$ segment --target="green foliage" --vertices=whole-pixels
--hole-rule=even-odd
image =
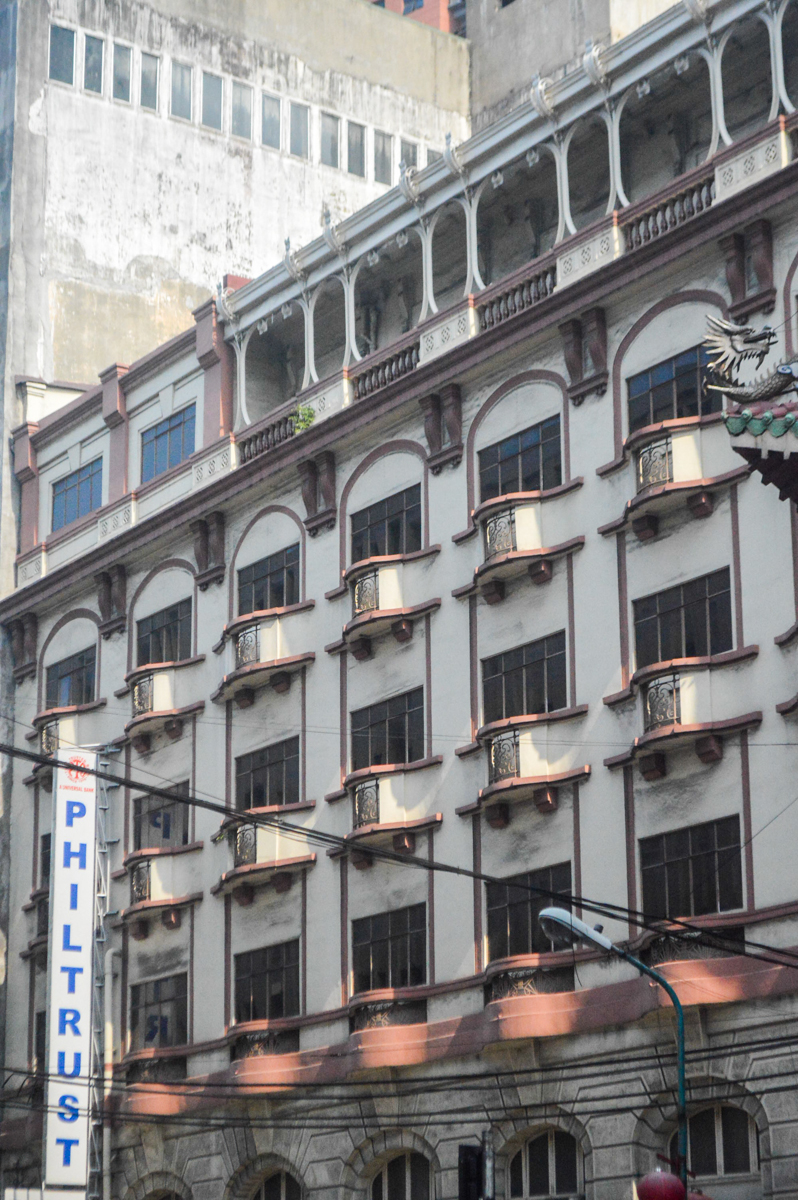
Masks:
[[[302,405],[296,409],[293,415],[294,421],[294,429],[295,433],[301,432],[311,427],[315,421],[316,415],[315,410],[312,405]]]

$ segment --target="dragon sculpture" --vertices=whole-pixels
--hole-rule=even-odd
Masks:
[[[757,368],[761,365],[777,338],[776,332],[769,326],[765,326],[759,331],[710,316],[707,320],[708,332],[703,342],[710,355],[708,366],[719,382],[705,384],[707,390],[720,391],[736,404],[746,407],[755,404],[774,402],[798,386],[798,357],[778,365],[774,371],[746,386],[739,384],[734,374],[743,362],[755,359]]]

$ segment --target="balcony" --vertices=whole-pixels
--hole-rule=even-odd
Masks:
[[[342,586],[326,595],[331,599],[350,593],[352,618],[343,626],[341,639],[324,647],[328,653],[335,654],[348,649],[359,662],[372,657],[372,641],[390,635],[401,645],[412,638],[414,623],[441,607],[440,597],[413,604],[410,599],[418,593],[420,576],[416,563],[420,560],[427,560],[439,552],[441,546],[432,546],[422,550],[404,555],[390,555],[371,558],[354,564],[345,571]]]
[[[190,697],[196,694],[196,682],[186,668],[204,662],[205,655],[172,663],[152,664],[138,668],[125,676],[131,699],[131,718],[125,727],[125,733],[139,754],[148,753],[153,747],[155,737],[162,736],[172,742],[179,740],[183,732],[184,720],[204,709],[204,701],[190,701]]]
[[[201,842],[190,846],[160,850],[136,851],[125,859],[130,889],[129,904],[120,914],[134,940],[145,941],[152,932],[151,922],[157,919],[164,930],[172,931],[181,928],[183,911],[203,899],[203,891],[189,891],[195,880],[196,872],[190,863],[182,860],[183,853],[203,848]]]
[[[60,707],[44,710],[32,718],[33,732],[27,735],[28,740],[39,743],[36,747],[41,755],[54,759],[58,756],[59,749],[70,749],[80,746],[91,745],[104,740],[105,728],[99,729],[96,715],[107,703],[102,699],[81,705]],[[52,788],[53,766],[43,763],[33,767],[31,779],[37,781],[47,792]]]
[[[224,656],[226,673],[211,699],[219,704],[233,699],[239,708],[251,707],[258,691],[268,686],[281,695],[290,689],[294,675],[315,661],[314,652],[303,652],[311,637],[309,627],[300,615],[314,609],[313,600],[285,607],[254,612],[238,618],[226,625],[215,651]]]
[[[214,839],[226,838],[233,868],[228,870],[210,890],[213,895],[222,896],[230,894],[240,906],[247,907],[253,903],[257,891],[270,887],[278,894],[283,894],[290,890],[297,876],[315,865],[316,854],[296,856],[297,842],[281,834],[277,826],[260,825],[236,818],[231,815]]]

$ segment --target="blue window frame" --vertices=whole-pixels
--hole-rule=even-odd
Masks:
[[[188,458],[194,452],[195,432],[195,405],[191,404],[142,433],[142,459],[141,482],[145,483]]]
[[[101,506],[102,502],[102,458],[98,459],[76,470],[53,484],[52,532],[58,530]]]

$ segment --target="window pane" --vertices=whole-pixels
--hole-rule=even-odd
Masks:
[[[262,144],[273,148],[280,149],[281,142],[280,131],[280,99],[263,93],[262,98]]]
[[[528,1144],[528,1184],[530,1196],[548,1196],[550,1191],[549,1184],[549,1134],[545,1133]]]
[[[512,1159],[510,1165],[510,1194],[511,1200],[519,1200],[523,1195],[523,1152],[519,1151]]]
[[[232,85],[232,109],[231,126],[233,135],[247,140],[251,140],[252,114],[252,89],[247,85],[234,81]]]
[[[387,1173],[387,1200],[406,1200],[405,1187],[406,1157],[402,1155],[388,1162]]]
[[[697,1176],[708,1175],[715,1175],[717,1171],[717,1163],[715,1125],[715,1109],[708,1109],[690,1118],[689,1124],[689,1138],[690,1168]]]
[[[402,139],[400,145],[400,161],[404,163],[406,168],[416,168],[418,159],[418,148],[416,144]]]
[[[429,165],[438,161],[442,158],[442,152],[439,151],[432,148],[428,148],[427,153],[427,164]]]
[[[131,61],[132,55],[130,47],[120,45],[115,43],[114,47],[113,70],[113,98],[129,102],[131,97]]]
[[[340,123],[338,118],[326,113],[321,113],[321,158],[322,164],[337,168],[339,164],[339,129]]]
[[[291,154],[304,159],[309,159],[309,109],[304,105],[291,102],[290,113],[290,150]]]
[[[222,129],[222,78],[203,71],[202,108],[202,125],[218,130]]]
[[[157,110],[158,57],[142,51],[141,60],[141,85],[140,102],[142,107],[152,110]]]
[[[85,42],[84,73],[84,89],[93,92],[100,94],[102,90],[103,48],[104,44],[101,38],[86,35]]]
[[[410,1155],[410,1194],[411,1200],[429,1200],[430,1169],[428,1161],[419,1153],[413,1151]]]
[[[74,76],[74,58],[75,36],[74,31],[54,24],[50,29],[50,44],[49,79],[72,85]]]
[[[392,184],[392,139],[390,135],[377,130],[374,131],[374,176],[377,183]]]
[[[558,1194],[576,1193],[578,1189],[577,1178],[577,1156],[575,1139],[570,1135],[561,1131],[555,1131],[554,1136],[555,1160],[555,1189]]]
[[[172,62],[172,78],[171,115],[191,121],[192,112],[191,93],[191,69],[188,65]]]
[[[746,1173],[750,1171],[749,1118],[747,1113],[739,1109],[723,1106],[721,1112],[723,1155],[723,1166],[724,1174],[739,1173]]]
[[[365,128],[361,125],[348,121],[348,172],[357,176],[365,178]]]

